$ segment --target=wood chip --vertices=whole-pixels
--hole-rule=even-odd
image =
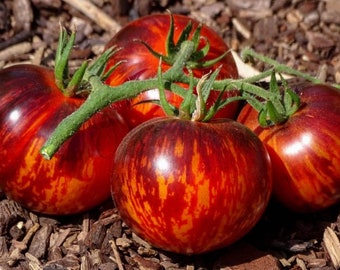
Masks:
[[[26,210],[25,210],[17,203],[11,200],[5,200],[7,199],[0,201],[0,235],[2,235],[6,234],[9,230],[11,226],[19,222],[20,221],[28,218],[28,214]]]
[[[307,268],[303,260],[299,258],[296,258],[296,262],[298,266],[299,266],[301,270],[307,270]]]
[[[114,255],[114,259],[118,266],[118,269],[120,270],[124,270],[124,267],[122,263],[118,249],[114,240],[111,240],[110,242],[112,250]]]
[[[338,237],[333,229],[329,227],[327,227],[324,232],[323,239],[326,251],[327,251],[336,270],[340,268],[340,242]]]
[[[96,6],[89,1],[79,0],[62,0],[77,9],[83,13],[89,18],[97,24],[103,29],[112,33],[118,32],[121,27],[117,22]]]
[[[47,251],[47,250],[49,243],[50,236],[52,232],[52,227],[48,224],[46,224],[41,227],[35,234],[29,247],[29,248],[28,252],[34,256],[39,259],[43,258]]]
[[[238,19],[233,17],[232,22],[235,28],[245,39],[249,39],[251,37],[251,33],[249,29]]]
[[[31,51],[32,47],[31,43],[29,42],[22,42],[9,47],[1,51],[0,52],[0,61],[9,61],[19,57]]]
[[[0,68],[21,63],[38,64],[52,68],[59,35],[58,31],[60,22],[70,29],[77,27],[76,44],[71,56],[70,67],[71,72],[84,60],[88,58],[93,59],[102,53],[105,45],[115,32],[127,23],[144,15],[170,10],[173,14],[178,13],[187,15],[209,25],[230,45],[239,69],[240,77],[248,78],[269,67],[259,61],[244,63],[238,56],[244,47],[249,47],[284,64],[317,77],[327,83],[340,83],[340,0],[311,1],[299,0],[242,0],[74,0],[0,0]],[[300,269],[317,270],[334,270],[333,263],[339,264],[340,208],[335,207],[320,214],[311,215],[286,215],[285,211],[273,212],[276,207],[272,205],[254,231],[241,242],[248,243],[250,239],[254,248],[267,251],[259,255],[252,255],[244,246],[237,251],[237,244],[207,255],[191,256],[182,256],[155,249],[134,234],[121,219],[114,204],[110,201],[84,214],[65,217],[51,217],[23,210],[19,205],[7,200],[4,193],[0,191],[0,270],[59,270],[63,269],[80,270],[106,270],[121,269],[159,270],[226,269],[271,270],[276,269],[295,270]],[[225,261],[228,257],[234,259],[244,255],[249,257],[232,264]],[[323,229],[329,225],[333,230],[331,239],[329,230]],[[324,241],[311,242],[315,239],[320,240],[325,232]],[[46,226],[50,226],[53,233],[49,233]],[[337,215],[339,220],[332,223]],[[38,241],[46,241],[44,245]]]
[[[30,30],[31,28],[31,24],[33,21],[33,13],[30,2],[29,0],[13,0],[12,4],[13,6],[13,10],[15,26],[14,27],[17,31],[24,30]]]

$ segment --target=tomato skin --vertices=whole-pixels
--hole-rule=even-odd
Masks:
[[[275,197],[284,205],[291,210],[299,212],[312,212],[324,209],[339,202],[340,196],[340,93],[337,89],[324,85],[313,85],[298,90],[302,106],[288,121],[280,125],[262,129],[257,122],[257,113],[248,105],[241,110],[238,120],[253,130],[266,145],[270,154],[273,166],[273,192]]]
[[[54,75],[52,70],[40,66],[26,65],[19,65],[0,70],[1,87],[0,92],[0,135],[2,139],[0,143],[0,187],[6,194],[10,198],[17,201],[30,210],[43,213],[59,215],[73,214],[87,210],[110,198],[110,188],[109,177],[111,170],[113,157],[116,149],[121,140],[128,132],[128,128],[119,115],[112,108],[108,108],[99,113],[83,124],[80,130],[66,142],[51,160],[46,160],[40,155],[39,150],[62,119],[74,111],[83,103],[84,99],[67,97],[54,85]]]
[[[132,230],[156,247],[173,252],[187,254],[196,254],[203,253],[227,246],[241,238],[257,223],[266,207],[271,193],[271,173],[269,156],[260,140],[248,129],[235,121],[223,119],[205,123],[182,120],[175,118],[156,118],[146,122],[131,131],[123,140],[116,152],[114,168],[111,184],[112,196],[123,219]]]
[[[120,30],[108,43],[105,48],[107,48],[117,45],[121,50],[112,56],[108,62],[107,69],[113,66],[120,61],[124,61],[119,66],[106,81],[107,85],[115,86],[129,80],[146,79],[156,77],[159,63],[159,59],[151,54],[145,46],[136,40],[141,40],[150,45],[152,49],[161,54],[166,55],[165,41],[169,30],[170,20],[170,15],[166,14],[153,14],[131,22]],[[120,102],[115,105],[121,113],[130,123],[132,128],[143,122],[154,117],[161,116],[165,116],[162,108],[155,104],[149,102],[139,103],[148,100],[159,99],[158,90],[154,89],[142,93],[130,101]],[[218,78],[238,78],[238,71],[232,54],[228,53],[221,61],[209,68],[201,68],[193,70],[195,76],[200,77],[210,72],[223,65]],[[230,49],[218,34],[204,24],[201,31],[201,36],[207,38],[210,43],[210,50],[203,60],[210,60],[218,57]],[[173,14],[175,28],[174,33],[174,40],[177,41],[181,32],[191,19],[194,30],[198,27],[199,22],[189,17]],[[238,108],[238,102],[233,102],[221,110],[216,114],[216,118],[235,118]],[[182,98],[167,91],[167,97],[169,102],[178,107],[182,100]],[[212,92],[207,104],[209,108],[219,95],[219,91],[212,91]],[[225,97],[237,95],[238,91],[231,91],[224,95]],[[170,68],[169,64],[163,63],[162,70],[164,71]],[[206,44],[202,38],[200,46],[202,47]]]

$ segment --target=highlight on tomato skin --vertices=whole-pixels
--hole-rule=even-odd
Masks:
[[[53,70],[48,69],[41,66],[25,65],[18,65],[0,70],[0,122],[1,126],[0,131],[1,140],[0,145],[0,188],[10,198],[20,203],[25,207],[36,212],[57,215],[63,215],[79,213],[90,209],[110,198],[110,187],[109,178],[112,168],[112,160],[116,149],[121,140],[128,133],[128,127],[119,115],[110,107],[99,113],[86,122],[78,132],[66,142],[51,160],[45,160],[39,153],[40,148],[62,119],[74,111],[85,101],[81,98],[68,98],[55,86]]]
[[[154,246],[172,252],[186,254],[198,254],[212,251],[234,243],[252,229],[261,217],[268,203],[272,190],[271,169],[269,156],[264,146],[254,133],[244,126],[234,121],[226,119],[216,120],[207,123],[182,120],[175,118],[156,118],[142,124],[128,133],[117,149],[111,183],[112,197],[125,223],[136,233]]]
[[[257,119],[257,112],[248,105],[241,110],[238,121],[244,124],[254,131],[265,144],[271,157],[273,169],[273,196],[290,210],[298,212],[316,212],[327,208],[340,202],[340,91],[332,86],[315,84],[297,90],[301,100],[302,105],[300,109],[290,117],[288,121],[280,125],[263,128],[259,126]]]
[[[166,38],[169,30],[170,20],[170,14],[154,14],[140,18],[131,22],[124,27],[107,43],[106,48],[116,46],[121,49],[108,60],[107,69],[122,61],[122,62],[106,80],[107,85],[115,86],[120,84],[129,80],[141,80],[156,77],[159,63],[159,58],[151,54],[144,44],[136,40],[141,40],[149,45],[155,51],[166,56]],[[142,101],[159,100],[158,89],[154,89],[139,94],[136,98],[129,101],[118,102],[115,105],[120,113],[124,115],[132,128],[143,122],[152,118],[160,116],[165,116],[161,107],[152,103]],[[222,65],[218,79],[231,78],[238,78],[238,72],[236,64],[231,53],[227,53],[225,57],[215,64],[208,68],[197,68],[193,69],[194,75],[199,78]],[[201,30],[201,36],[206,38],[210,44],[210,49],[207,55],[203,59],[204,61],[214,59],[229,51],[229,47],[219,35],[212,29],[204,24]],[[191,35],[200,23],[194,19],[181,15],[173,14],[174,24],[174,41],[177,42],[180,34],[189,22],[192,21],[193,29]],[[235,118],[238,110],[238,102],[233,102],[221,110],[216,114],[216,118]],[[182,101],[181,97],[166,90],[166,95],[169,102],[177,107]],[[220,91],[212,91],[207,103],[208,108],[212,105],[219,95]],[[239,93],[235,90],[225,94],[223,97],[234,96]],[[163,71],[169,70],[170,66],[163,61],[162,66]],[[200,48],[206,44],[206,41],[202,38],[200,42]]]

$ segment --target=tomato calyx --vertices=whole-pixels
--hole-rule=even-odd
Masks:
[[[64,95],[69,97],[80,96],[87,96],[91,90],[91,86],[88,82],[89,76],[98,76],[103,81],[109,76],[120,63],[118,63],[106,72],[104,72],[106,63],[113,54],[119,50],[115,46],[107,50],[92,63],[90,65],[88,61],[84,61],[78,69],[74,72],[72,76],[69,73],[69,69],[68,65],[71,52],[74,45],[76,33],[73,29],[70,35],[65,28],[61,27],[55,59],[55,66],[54,73],[56,86],[62,91]]]
[[[211,67],[225,57],[231,51],[226,51],[221,55],[211,60],[201,61],[208,53],[210,49],[210,44],[207,38],[200,35],[202,26],[202,24],[198,25],[198,27],[193,31],[192,20],[191,22],[190,19],[188,23],[181,33],[176,43],[174,39],[175,25],[173,16],[170,12],[170,22],[169,29],[165,44],[166,52],[165,54],[158,53],[148,44],[142,40],[136,39],[134,40],[143,44],[154,57],[161,59],[165,63],[172,66],[175,62],[179,54],[181,47],[185,41],[191,40],[194,45],[194,49],[190,57],[186,62],[186,67],[194,69]],[[202,39],[205,45],[201,46],[201,41]],[[190,40],[190,35],[192,31],[193,33]]]
[[[295,112],[299,110],[300,106],[300,99],[297,93],[292,90],[289,86],[287,82],[283,77],[281,73],[279,73],[281,88],[277,80],[275,71],[272,71],[268,90],[271,95],[264,101],[260,101],[256,99],[251,99],[247,100],[250,105],[258,111],[258,120],[261,127],[266,127],[281,124],[287,121]],[[243,96],[247,96],[246,92]]]

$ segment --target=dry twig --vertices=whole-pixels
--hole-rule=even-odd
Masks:
[[[114,33],[118,31],[121,27],[118,23],[105,13],[102,11],[96,6],[89,1],[81,0],[62,0],[80,11],[106,31]]]
[[[114,240],[112,240],[110,241],[111,247],[112,249],[114,254],[116,263],[117,263],[118,267],[119,270],[124,270],[124,269],[119,253],[116,245]]]

